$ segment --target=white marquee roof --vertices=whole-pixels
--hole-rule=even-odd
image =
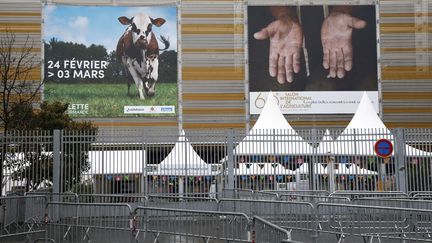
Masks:
[[[256,155],[265,154],[308,154],[312,153],[312,147],[302,139],[286,120],[279,108],[275,98],[270,90],[265,105],[257,121],[246,137],[242,141],[234,150],[234,154],[258,154]]]
[[[210,165],[203,161],[201,157],[197,154],[187,139],[183,130],[180,135],[178,140],[172,150],[167,156],[160,164],[158,170],[158,174],[163,175],[193,176],[196,175],[212,175],[211,165]]]
[[[309,174],[309,163],[303,163],[300,167],[295,170],[294,169],[294,173],[307,174]],[[314,163],[314,174],[327,174],[327,172],[326,168],[322,165],[318,163]]]
[[[360,168],[358,165],[354,164],[345,164],[339,163],[338,165],[338,169],[335,170],[335,174],[338,175],[377,175],[379,174],[375,171],[368,170],[364,168]]]
[[[333,154],[358,155],[375,155],[374,148],[375,142],[381,139],[388,139],[394,143],[394,138],[389,129],[384,124],[378,115],[373,105],[366,92],[365,91],[359,105],[351,121],[345,129],[334,142],[334,144],[330,146],[322,146],[318,151],[321,153],[331,152]],[[405,149],[408,155],[425,156],[432,156],[432,153],[416,149],[406,144]],[[356,133],[359,134],[366,134],[364,135],[352,135]]]
[[[235,169],[235,175],[292,175],[294,171],[287,169],[285,169],[281,164],[277,163],[240,163],[238,169]],[[262,165],[262,168],[259,166]],[[275,167],[272,166],[275,165]]]

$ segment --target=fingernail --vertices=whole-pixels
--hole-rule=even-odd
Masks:
[[[278,75],[277,81],[281,84],[285,83],[284,82],[284,78],[279,76]]]

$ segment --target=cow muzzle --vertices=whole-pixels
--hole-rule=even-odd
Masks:
[[[148,44],[147,40],[142,37],[141,37],[135,42],[135,46],[139,49],[146,49],[148,45]]]

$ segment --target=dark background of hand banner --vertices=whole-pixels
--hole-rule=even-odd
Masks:
[[[328,70],[323,69],[322,62],[323,54],[321,40],[321,27],[324,17],[323,10],[323,6],[301,6],[302,27],[304,35],[309,58],[310,76],[306,77],[306,71],[304,58],[302,49],[301,66],[301,70],[299,74],[295,74],[293,83],[278,84],[276,78],[269,75],[269,40],[255,40],[253,34],[267,26],[274,18],[268,10],[268,6],[248,6],[248,31],[249,53],[249,68],[250,92],[269,91],[366,91],[378,91],[377,70],[376,27],[376,14],[374,5],[362,5],[360,6],[355,6],[356,10],[352,15],[368,22],[367,26],[363,29],[353,31],[352,41],[353,49],[353,69],[343,78],[327,78]]]

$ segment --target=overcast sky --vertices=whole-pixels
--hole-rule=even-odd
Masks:
[[[47,5],[44,9],[44,40],[47,41],[53,37],[63,41],[70,42],[80,43],[88,46],[92,44],[103,45],[109,51],[115,50],[119,38],[127,27],[123,25],[118,21],[118,17],[123,16],[130,18],[139,12],[143,12],[155,19],[160,17],[165,19],[166,23],[160,27],[154,27],[153,30],[158,38],[160,34],[168,37],[170,42],[170,46],[169,50],[173,50],[177,51],[177,25],[176,6],[170,6],[134,7],[98,6],[80,6],[58,5]]]

